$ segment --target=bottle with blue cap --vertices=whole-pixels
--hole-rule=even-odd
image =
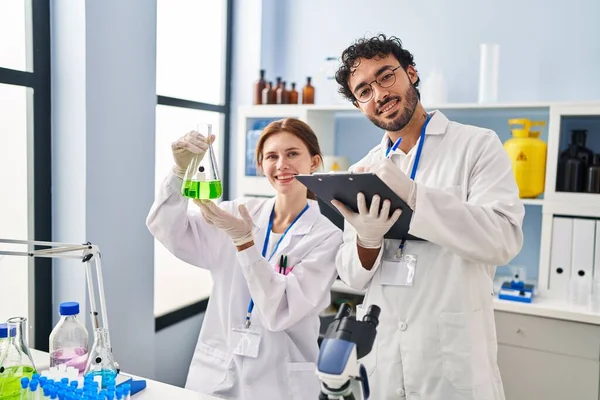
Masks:
[[[50,335],[49,347],[50,351],[50,366],[53,367],[64,364],[67,368],[70,367],[76,368],[80,374],[84,372],[88,358],[89,344],[88,331],[79,319],[80,306],[78,302],[62,302],[59,307],[59,311],[61,318],[52,331]]]

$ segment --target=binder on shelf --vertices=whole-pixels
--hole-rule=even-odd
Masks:
[[[574,218],[573,224],[571,263],[570,298],[572,303],[580,305],[588,305],[591,298],[593,275],[594,259],[595,237],[596,221],[590,219]]]
[[[568,292],[571,273],[571,264],[573,225],[573,218],[554,217],[552,225],[552,235],[550,265],[549,290],[552,297],[566,300]]]

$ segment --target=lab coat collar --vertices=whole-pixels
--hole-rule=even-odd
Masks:
[[[315,223],[320,214],[320,210],[317,202],[309,199],[308,201],[309,207],[301,217],[296,222],[289,231],[283,238],[275,254],[267,259],[271,263],[275,262],[281,254],[288,254],[293,237],[307,234]],[[264,244],[264,240],[268,226],[271,212],[275,203],[275,197],[265,202],[260,210],[257,210],[256,215],[258,218],[253,217],[255,224],[254,234],[255,242],[261,250]]]
[[[286,236],[300,235],[304,235],[308,233],[320,214],[320,210],[317,201],[308,199],[309,208],[296,222],[287,234]],[[265,233],[268,226],[271,212],[275,204],[275,197],[266,201],[261,208],[256,211],[252,216],[254,221],[254,233],[257,233],[262,229]]]
[[[449,121],[447,117],[439,110],[435,110],[430,112],[431,118],[427,126],[425,134],[428,135],[438,135],[443,134],[446,132]],[[388,146],[390,140],[388,136],[387,132],[385,132],[380,143],[381,149],[385,152]]]

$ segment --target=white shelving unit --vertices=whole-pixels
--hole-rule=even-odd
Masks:
[[[523,199],[524,205],[541,207],[542,215],[538,292],[542,296],[548,295],[550,256],[553,216],[558,215],[580,217],[600,218],[600,195],[581,193],[563,193],[555,191],[558,157],[560,150],[562,121],[564,117],[583,116],[591,116],[600,118],[600,103],[583,102],[579,103],[562,103],[527,102],[523,103],[479,104],[464,104],[425,105],[426,110],[464,110],[476,112],[499,110],[540,110],[548,113],[549,118],[547,146],[548,145],[544,199]],[[274,196],[275,192],[263,177],[245,176],[246,142],[247,131],[252,128],[253,121],[265,118],[278,118],[295,117],[307,123],[317,132],[322,150],[324,154],[335,154],[335,121],[338,116],[352,114],[359,115],[359,111],[352,105],[260,105],[258,106],[241,106],[238,111],[238,124],[237,141],[245,145],[238,146],[237,193],[243,196]],[[345,285],[336,282],[334,290],[350,293]],[[600,135],[600,132],[589,132],[590,135],[595,134]]]

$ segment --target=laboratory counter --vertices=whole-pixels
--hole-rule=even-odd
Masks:
[[[124,373],[136,380],[141,379],[145,380],[147,385],[145,389],[132,397],[132,399],[141,400],[163,400],[167,399],[188,400],[218,400],[218,398],[188,390],[156,381],[141,377]],[[49,354],[35,349],[31,349],[32,356],[37,370],[41,371],[49,369]]]
[[[591,324],[600,326],[600,312],[592,310],[588,307],[574,305],[564,300],[551,299],[536,295],[531,303],[526,303],[508,300],[501,300],[496,296],[494,299],[494,307],[495,311],[500,311],[520,314],[541,317]],[[334,283],[332,289],[333,292],[352,294],[362,296],[364,292],[353,289],[349,287],[338,278]]]

